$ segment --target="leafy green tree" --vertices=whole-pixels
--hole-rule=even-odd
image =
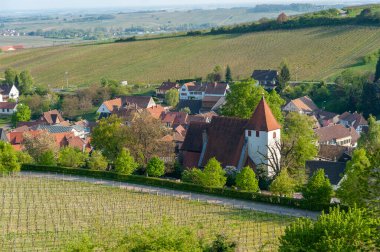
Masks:
[[[286,83],[290,81],[291,77],[290,71],[288,65],[285,61],[283,61],[280,66],[279,81],[281,89],[282,91],[285,88],[286,84]]]
[[[196,168],[191,168],[193,169],[186,170],[182,173],[182,177],[181,177],[183,182],[191,183],[199,185],[202,185],[203,178],[204,174],[203,173],[200,169]]]
[[[150,159],[147,165],[146,172],[149,176],[158,177],[163,176],[165,173],[165,163],[161,159],[157,157],[154,157]]]
[[[9,173],[16,172],[20,170],[20,165],[18,157],[16,152],[11,145],[11,144],[1,141],[0,142],[0,175],[1,175],[5,173]]]
[[[5,83],[5,84],[10,85],[14,85],[15,83],[16,76],[18,76],[18,72],[15,69],[11,68],[7,68],[4,73]]]
[[[34,162],[33,158],[26,152],[24,151],[18,151],[16,152],[18,161],[21,164],[30,164],[34,163]]]
[[[374,77],[375,82],[379,81],[380,79],[380,55],[379,53],[379,57],[376,65],[375,78]]]
[[[275,195],[291,197],[293,194],[295,190],[296,185],[294,179],[290,177],[286,169],[283,169],[280,173],[271,184],[269,190]]]
[[[71,147],[67,146],[69,147],[62,148],[59,153],[58,159],[58,163],[62,166],[67,167],[71,167],[76,168],[83,167],[86,161],[87,155],[88,157],[87,153],[84,153],[80,150],[76,148]]]
[[[108,162],[106,158],[98,151],[92,151],[91,155],[88,159],[87,162],[87,167],[92,170],[106,170],[108,165]]]
[[[222,80],[223,75],[223,71],[221,67],[221,66],[218,65],[214,67],[213,72],[207,75],[206,80],[209,82],[218,82]]]
[[[281,156],[281,167],[287,169],[290,176],[300,183],[302,184],[306,179],[305,167],[306,161],[314,158],[318,154],[318,149],[316,145],[317,139],[313,130],[314,123],[310,117],[294,112],[290,112],[285,118],[282,137]]]
[[[323,169],[318,169],[309,180],[302,190],[302,194],[305,199],[312,204],[329,204],[334,191],[328,178],[326,177]]]
[[[215,158],[211,158],[204,167],[202,181],[202,185],[208,187],[223,187],[226,183],[227,179],[226,177],[226,173],[223,169],[220,162]]]
[[[228,64],[226,68],[225,79],[227,83],[228,81],[228,83],[232,81],[232,74],[231,69],[229,65]]]
[[[179,91],[176,89],[170,89],[170,90],[166,92],[165,97],[166,103],[171,106],[174,107],[176,107],[179,102]]]
[[[307,218],[297,219],[294,223],[285,228],[285,233],[280,239],[279,252],[301,251],[376,251],[380,244],[379,227],[380,223],[379,218],[375,218],[370,211],[364,209],[352,208],[347,211],[342,211],[338,208],[333,208],[328,215],[324,213],[319,216],[317,222]]]
[[[342,202],[347,205],[352,206],[365,207],[367,204],[367,199],[369,198],[368,177],[371,171],[371,164],[369,160],[365,149],[358,149],[354,151],[352,159],[348,162],[346,167],[345,176],[341,183],[339,188],[337,191],[337,195]]]
[[[236,176],[236,186],[242,190],[247,191],[256,192],[260,191],[259,190],[258,180],[256,178],[255,172],[249,167],[247,166],[248,167],[244,167]]]
[[[365,149],[368,155],[368,157],[372,165],[375,166],[379,167],[380,165],[380,123],[377,122],[375,118],[371,116],[368,120],[369,128],[368,126],[368,131],[362,134],[359,140],[358,146],[361,148]]]
[[[262,98],[263,94],[265,95],[265,98],[273,113],[276,118],[280,123],[283,121],[283,117],[281,109],[281,106],[285,104],[285,101],[274,90],[270,92],[265,91],[261,86],[258,86],[254,80],[248,80],[244,81],[235,83],[230,88],[231,92],[227,94],[226,99],[226,104],[222,108],[222,114],[226,116],[230,116],[242,118],[250,118],[258,104]]]
[[[138,167],[139,165],[134,159],[131,155],[128,149],[124,148],[122,150],[115,161],[115,170],[120,173],[122,173],[128,175],[132,174]]]
[[[19,76],[20,76],[20,86],[19,84],[20,92],[23,94],[31,94],[33,91],[33,83],[34,85],[33,79],[29,71],[27,70],[25,70],[21,72]]]
[[[55,154],[52,150],[48,150],[44,152],[38,157],[37,163],[41,165],[51,166],[55,166],[57,165],[56,156],[55,158]]]
[[[25,121],[29,121],[31,117],[31,111],[29,107],[27,105],[23,104],[19,104],[16,108],[17,108],[16,111],[12,116],[12,123],[14,127],[16,127],[18,122]]]
[[[217,235],[215,242],[214,240],[210,248],[205,250],[205,252],[232,252],[236,251],[237,247],[237,243],[235,242],[228,241],[228,238],[224,235]]]
[[[179,111],[184,112],[188,114],[191,114],[191,111],[189,107],[185,107],[183,108]]]
[[[376,115],[380,114],[380,100],[377,95],[377,91],[380,87],[380,82],[376,82],[372,83],[370,82],[366,82],[363,87],[362,95],[361,99],[361,103],[360,107],[363,114],[366,117],[370,116],[371,114]]]
[[[44,132],[40,134],[35,135],[28,133],[30,132],[25,132],[23,136],[24,140],[23,144],[25,149],[32,158],[39,164],[41,164],[41,161],[42,155],[49,156],[51,153],[52,155],[55,163],[56,155],[57,157],[58,148],[55,137],[49,133],[48,132]],[[51,151],[52,152],[47,154],[45,153],[49,151]]]

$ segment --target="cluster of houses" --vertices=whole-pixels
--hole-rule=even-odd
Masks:
[[[16,111],[18,98],[19,98],[19,91],[16,87],[15,85],[9,85],[3,84],[1,85],[0,86],[0,115],[11,115]]]

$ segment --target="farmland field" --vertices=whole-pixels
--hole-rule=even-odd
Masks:
[[[46,48],[29,49],[12,53],[3,53],[0,57],[0,72],[9,67],[14,67],[18,69],[30,69],[37,83],[58,87],[62,86],[65,82],[65,72],[68,72],[69,84],[76,85],[85,85],[98,82],[102,77],[106,77],[118,80],[126,80],[130,83],[157,83],[169,79],[173,80],[198,76],[204,77],[217,65],[225,66],[230,65],[235,79],[249,77],[253,69],[260,69],[277,68],[282,60],[286,59],[293,74],[293,80],[297,75],[298,80],[313,80],[326,79],[346,69],[356,65],[362,57],[379,49],[380,43],[380,27],[341,26],[339,27],[323,27],[284,31],[273,31],[244,34],[191,37],[181,37],[122,43],[62,46]]]
[[[121,188],[113,188],[88,183],[15,176],[13,177],[0,177],[0,251],[42,251],[59,250],[69,241],[84,234],[94,237],[101,236],[102,241],[111,243],[117,241],[130,228],[137,225],[147,227],[160,224],[169,217],[177,226],[185,226],[193,228],[197,231],[198,236],[203,237],[207,242],[214,238],[216,234],[225,234],[232,240],[238,243],[239,251],[256,251],[261,248],[265,251],[273,251],[277,249],[278,238],[284,231],[285,226],[291,222],[294,218],[268,214],[187,200],[164,196],[128,191]],[[103,236],[103,232],[112,232],[111,236]]]

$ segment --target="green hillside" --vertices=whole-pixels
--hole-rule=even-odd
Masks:
[[[354,66],[358,69],[367,69],[357,67],[361,57],[380,49],[380,27],[350,26],[340,26],[338,27],[323,27],[294,30],[274,31],[228,35],[215,35],[196,37],[182,37],[123,43],[116,43],[92,45],[77,45],[30,49],[12,53],[4,53],[0,55],[0,72],[9,67],[14,67],[18,69],[30,69],[37,82],[52,87],[61,87],[65,82],[65,72],[69,73],[69,83],[77,85],[94,83],[98,83],[102,77],[106,77],[119,80],[126,80],[130,83],[147,83],[160,82],[164,80],[204,76],[216,65],[231,66],[235,78],[247,78],[254,69],[277,68],[283,58],[287,60],[293,73],[298,69],[298,80],[313,80],[331,77],[345,69]]]

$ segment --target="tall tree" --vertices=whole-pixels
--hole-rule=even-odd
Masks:
[[[179,102],[179,93],[178,89],[174,89],[174,88],[166,92],[165,97],[166,103],[171,106],[174,107],[176,107]]]
[[[379,58],[376,65],[375,80],[374,78],[375,82],[376,82],[380,80],[380,52],[379,54]]]
[[[243,118],[250,118],[254,110],[258,104],[264,94],[265,98],[273,113],[276,118],[280,123],[283,121],[283,117],[281,107],[285,102],[274,90],[270,92],[265,91],[261,86],[256,85],[256,82],[252,80],[247,80],[249,81],[244,81],[235,83],[231,87],[231,92],[227,94],[226,99],[226,104],[222,108],[222,114],[226,116],[231,116]]]
[[[223,71],[221,66],[217,65],[218,66],[215,66],[212,73],[208,74],[206,80],[210,82],[218,82],[222,80],[223,75]]]
[[[25,149],[32,158],[38,163],[40,163],[40,158],[47,152],[51,152],[55,158],[58,151],[58,147],[56,143],[56,140],[54,136],[47,132],[45,132],[35,135],[28,132],[24,132],[24,145]]]
[[[232,74],[231,69],[229,65],[227,65],[226,69],[225,78],[226,82],[231,82],[232,80]]]
[[[31,94],[33,91],[33,83],[34,85],[33,79],[29,71],[27,70],[25,70],[20,73],[20,92],[23,94]]]
[[[10,85],[14,85],[15,83],[16,75],[17,77],[18,73],[15,69],[11,68],[7,68],[4,73],[5,83],[5,84]]]
[[[290,71],[288,65],[286,61],[283,61],[280,66],[279,81],[281,90],[283,90],[285,87],[287,82],[290,81],[291,77]]]
[[[288,17],[283,11],[277,18],[277,23],[281,24],[287,21],[288,21]]]
[[[328,178],[325,177],[325,174],[323,169],[318,169],[312,176],[309,180],[307,184],[303,187],[302,192],[303,197],[311,204],[326,204],[326,205],[330,204],[331,198],[333,194],[333,189],[330,182]]]

